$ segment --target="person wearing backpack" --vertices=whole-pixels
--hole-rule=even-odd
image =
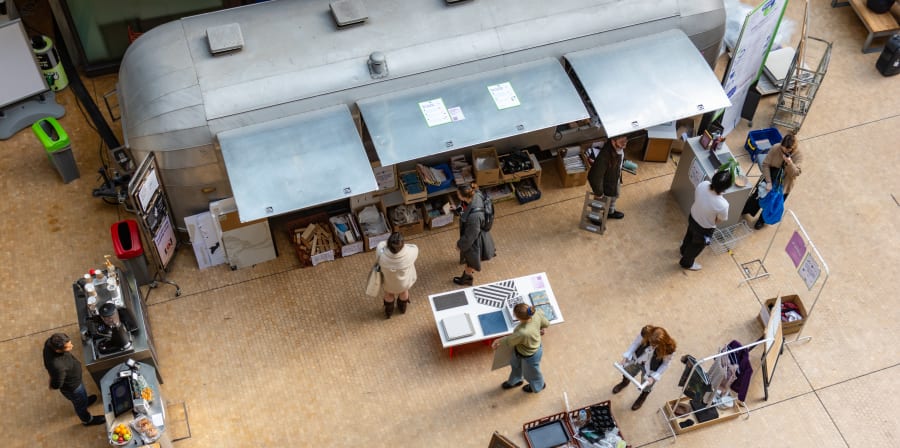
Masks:
[[[481,261],[487,261],[496,255],[494,243],[490,233],[494,217],[492,201],[488,198],[478,189],[477,184],[463,185],[458,188],[457,195],[462,204],[462,211],[460,215],[460,237],[456,244],[460,254],[460,262],[465,265],[464,272],[460,276],[452,278],[455,284],[469,286],[473,285],[473,273],[481,270]]]

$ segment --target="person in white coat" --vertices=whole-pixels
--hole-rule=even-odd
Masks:
[[[384,310],[385,317],[389,319],[393,313],[396,301],[400,313],[405,314],[407,307],[410,302],[409,289],[413,286],[417,279],[415,264],[419,251],[417,245],[404,243],[403,235],[395,231],[387,240],[379,243],[376,249],[376,258],[383,274]]]

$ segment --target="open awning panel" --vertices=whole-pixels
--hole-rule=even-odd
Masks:
[[[592,49],[569,53],[564,56],[574,71],[585,90],[607,134],[611,136],[619,135],[727,107],[731,105],[720,83],[699,51],[681,30],[671,30]]]
[[[241,221],[246,222],[294,211],[377,190],[377,182],[347,105],[340,105],[324,109],[222,132],[217,135]]]
[[[556,59],[549,58],[536,61],[362,100],[357,103],[383,167],[511,136],[553,127],[589,117],[584,105],[560,63]]]

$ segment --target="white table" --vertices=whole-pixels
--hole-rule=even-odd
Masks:
[[[550,305],[557,317],[550,322],[553,325],[565,322],[546,274],[542,272],[509,280],[505,280],[490,284],[480,285],[429,295],[429,302],[435,321],[436,326],[443,348],[448,348],[450,357],[452,357],[454,347],[481,341],[489,341],[510,334],[515,327],[508,318],[505,318],[508,329],[504,332],[495,333],[486,336],[482,330],[478,317],[479,315],[498,311],[503,309],[492,305],[478,302],[475,289],[491,286],[501,285],[505,282],[512,282],[515,290],[513,294],[524,297],[527,304],[531,304],[529,297],[530,292],[545,291]],[[471,318],[474,329],[474,335],[449,341],[441,325],[442,319],[456,315],[467,312]],[[437,311],[434,298],[459,292],[464,292],[467,304]]]

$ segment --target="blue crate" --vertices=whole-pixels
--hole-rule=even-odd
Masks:
[[[768,128],[764,129],[750,131],[746,142],[744,148],[750,156],[752,161],[756,163],[759,156],[767,154],[770,148],[778,144],[782,141],[782,136],[777,128]],[[760,148],[758,142],[762,140],[768,140],[771,145],[769,148]]]
[[[435,186],[426,184],[426,190],[428,194],[431,194],[450,188],[454,181],[454,177],[451,169],[448,164],[439,164],[431,167],[443,171],[446,177],[445,181],[439,185]]]

